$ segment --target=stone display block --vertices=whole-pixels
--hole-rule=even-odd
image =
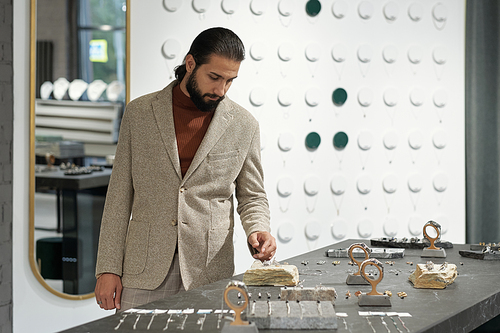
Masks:
[[[409,280],[413,283],[414,288],[433,289],[443,289],[447,286],[454,282],[458,274],[457,272],[457,268],[455,264],[449,264],[437,265],[432,263],[430,264],[417,264],[416,270],[409,276]]]
[[[250,309],[250,315],[246,316],[248,320],[256,325],[260,329],[307,330],[327,330],[337,329],[337,318],[334,307],[333,302],[302,301],[298,302],[274,301],[255,301],[249,305]]]
[[[281,300],[286,301],[329,301],[334,302],[337,296],[335,288],[329,287],[320,286],[318,287],[303,287],[285,288],[281,288]]]
[[[244,273],[243,281],[246,285],[263,286],[267,285],[270,286],[296,286],[299,281],[299,275],[297,267],[293,265],[280,265],[282,264],[264,265],[258,260],[252,264],[251,268]]]

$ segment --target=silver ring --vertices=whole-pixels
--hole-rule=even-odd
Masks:
[[[100,301],[96,302],[100,305],[102,304],[102,301]]]

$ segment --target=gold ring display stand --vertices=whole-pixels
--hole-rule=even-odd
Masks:
[[[424,225],[423,230],[423,234],[425,238],[429,240],[430,246],[423,249],[421,257],[440,258],[446,258],[446,252],[444,248],[440,248],[435,246],[435,242],[439,241],[441,236],[441,228],[440,224],[434,221],[429,221]],[[436,232],[436,237],[430,237],[427,232],[427,227],[433,227]]]
[[[359,306],[379,306],[390,307],[391,305],[390,297],[381,293],[376,290],[376,286],[382,281],[384,275],[384,271],[382,263],[378,260],[374,258],[370,259],[366,259],[361,265],[360,270],[361,275],[372,288],[370,292],[366,293],[362,293],[359,297],[358,302]],[[371,278],[367,275],[365,271],[367,266],[371,265],[374,266],[379,270],[379,276],[377,279]]]
[[[358,272],[348,274],[346,281],[346,285],[365,285],[370,284],[360,275],[361,262],[354,259],[353,250],[357,248],[361,249],[365,254],[365,260],[369,259],[370,254],[372,250],[364,243],[353,243],[348,249],[348,254],[352,262],[356,264],[358,268]]]
[[[258,332],[258,328],[256,327],[254,323],[250,323],[247,321],[242,320],[242,315],[243,311],[247,308],[249,301],[248,293],[246,285],[240,281],[230,281],[226,287],[224,293],[224,300],[227,305],[230,309],[234,311],[235,316],[234,321],[230,323],[226,322],[222,330],[223,333],[253,333]],[[239,293],[243,297],[244,301],[239,305],[232,302],[229,298],[229,291],[235,291]]]

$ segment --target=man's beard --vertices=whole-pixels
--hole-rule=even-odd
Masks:
[[[224,96],[220,97],[220,96],[213,94],[209,94],[207,93],[203,95],[199,89],[195,76],[197,69],[196,67],[190,75],[186,84],[186,88],[189,94],[192,101],[199,110],[205,112],[210,112],[215,110],[220,102],[226,97]],[[213,100],[205,101],[203,97],[218,98],[217,100]]]

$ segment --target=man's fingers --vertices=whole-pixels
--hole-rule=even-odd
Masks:
[[[116,307],[118,309],[122,308],[121,307],[121,299],[122,287],[120,284],[117,288],[115,295],[114,302],[114,307]]]

